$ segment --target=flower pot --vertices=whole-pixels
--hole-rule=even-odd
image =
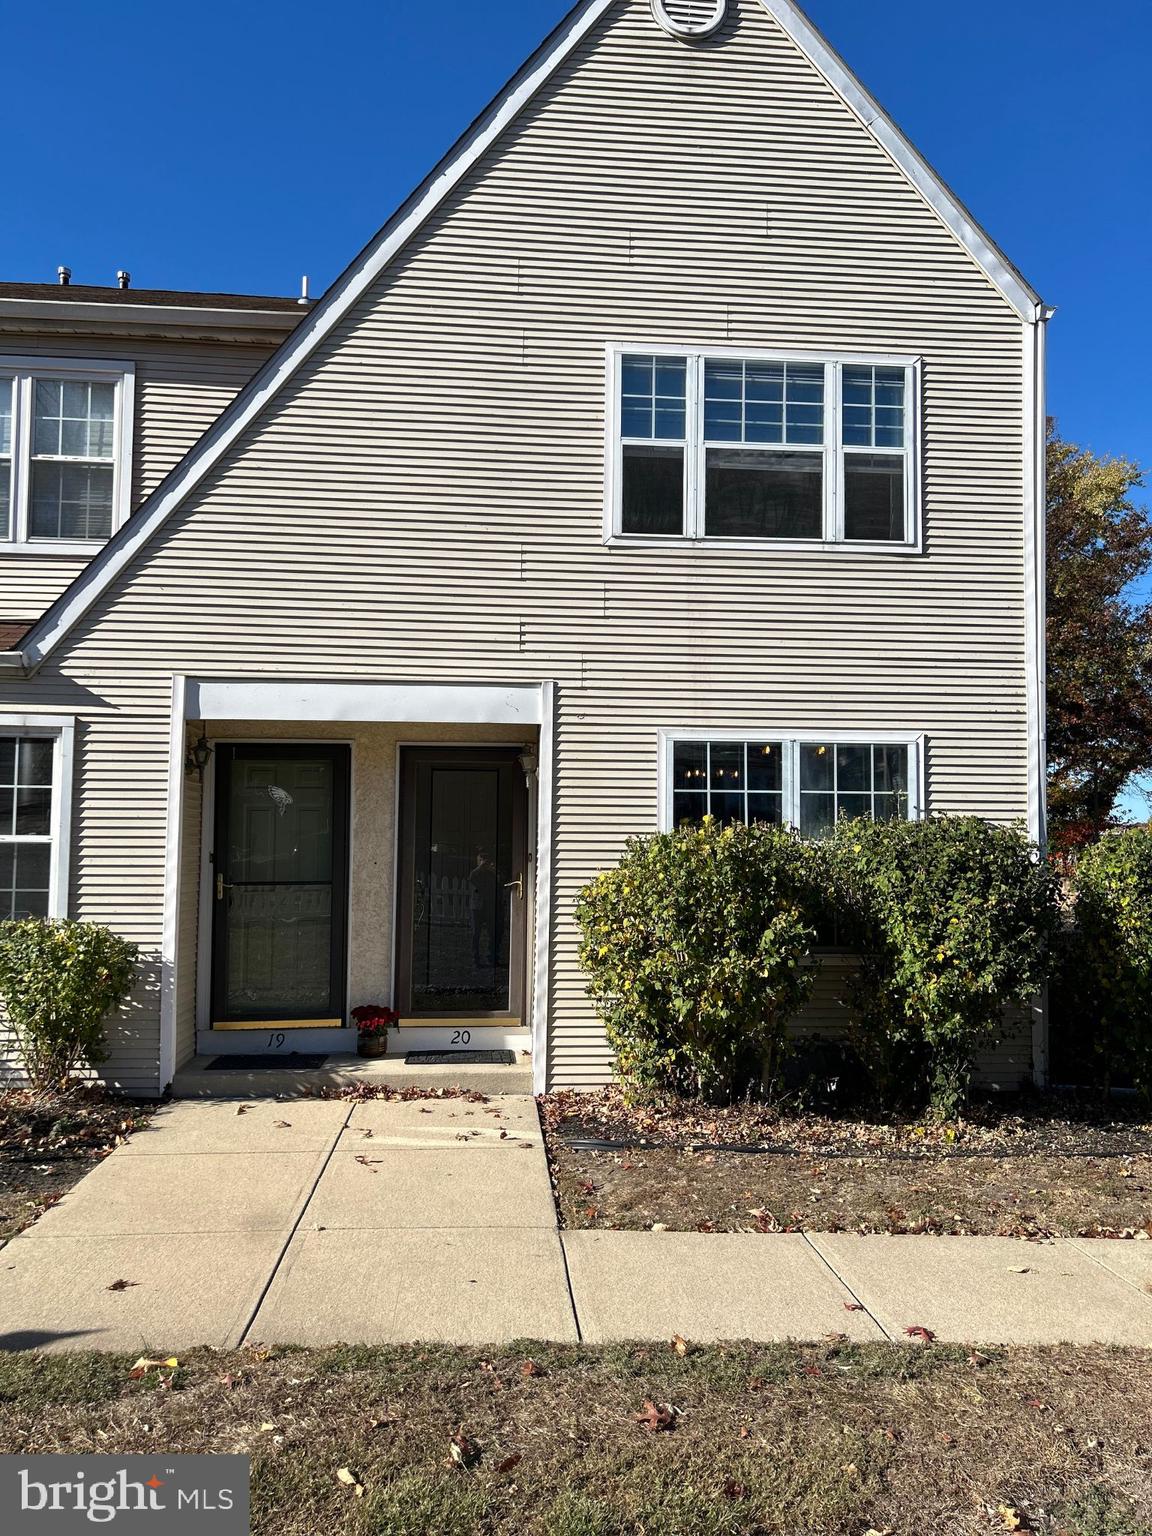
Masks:
[[[361,1034],[358,1040],[358,1054],[362,1057],[376,1058],[385,1056],[387,1052],[387,1034],[376,1035],[368,1034]]]

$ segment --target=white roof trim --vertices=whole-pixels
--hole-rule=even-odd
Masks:
[[[21,665],[32,673],[77,625],[169,517],[216,465],[496,140],[614,4],[616,0],[584,0],[567,17],[308,314],[216,422],[25,637],[12,662],[0,658],[0,666]],[[1037,320],[1039,299],[791,0],[759,0],[877,139],[1025,321]]]

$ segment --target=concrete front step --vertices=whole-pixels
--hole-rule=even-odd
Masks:
[[[449,1066],[408,1065],[401,1057],[364,1058],[354,1055],[330,1055],[320,1068],[267,1067],[254,1071],[228,1067],[208,1071],[209,1057],[197,1057],[177,1071],[171,1088],[174,1098],[250,1098],[306,1094],[323,1087],[340,1089],[365,1084],[397,1088],[458,1088],[491,1095],[532,1095],[532,1070],[530,1062],[522,1060],[513,1065]]]

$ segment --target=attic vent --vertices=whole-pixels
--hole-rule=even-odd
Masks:
[[[654,17],[660,26],[673,36],[690,39],[702,38],[714,32],[724,20],[728,9],[728,0],[652,0]]]

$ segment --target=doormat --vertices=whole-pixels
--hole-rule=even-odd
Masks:
[[[405,1058],[405,1063],[409,1065],[506,1065],[510,1066],[515,1064],[515,1055],[512,1050],[483,1050],[410,1051]]]
[[[321,1067],[327,1060],[326,1054],[304,1054],[292,1052],[287,1054],[269,1055],[239,1054],[218,1056],[208,1064],[206,1070],[234,1070],[249,1071],[293,1069],[313,1069]]]

